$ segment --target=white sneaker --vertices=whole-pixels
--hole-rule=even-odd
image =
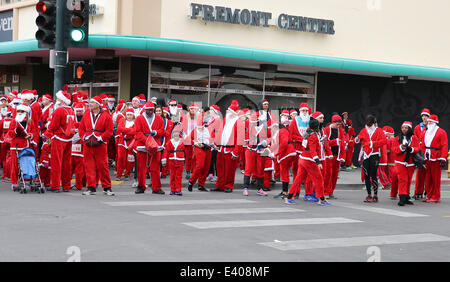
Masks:
[[[135,179],[132,185],[132,188],[137,188],[138,186],[138,181],[136,180]]]
[[[109,190],[107,191],[103,191],[104,193],[104,195],[109,196],[115,196],[115,193],[113,191]]]
[[[84,192],[81,194],[86,196],[87,194],[87,196],[91,195],[95,195],[97,193],[90,190],[88,190]]]

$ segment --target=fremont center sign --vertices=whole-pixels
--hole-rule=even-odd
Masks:
[[[190,19],[198,19],[200,16],[202,21],[218,22],[230,24],[245,25],[255,26],[270,27],[273,17],[272,13],[268,12],[257,11],[246,9],[235,9],[224,7],[191,3],[190,11]],[[289,30],[315,33],[333,35],[335,34],[334,25],[334,21],[330,20],[311,18],[299,16],[291,15],[284,13],[276,17],[276,26],[282,30]]]

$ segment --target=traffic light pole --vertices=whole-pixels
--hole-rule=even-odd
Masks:
[[[56,31],[55,54],[55,59],[54,82],[54,98],[57,92],[63,89],[65,82],[65,71],[67,66],[68,56],[67,48],[65,46],[64,22],[65,20],[65,10],[66,0],[57,0],[56,7]]]

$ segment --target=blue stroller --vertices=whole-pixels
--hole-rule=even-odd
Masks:
[[[27,188],[26,181],[29,182],[30,190],[32,192],[37,192],[41,194],[45,193],[45,188],[44,188],[40,178],[39,171],[36,160],[36,154],[32,148],[25,148],[19,153],[16,151],[18,161],[19,173],[18,189],[14,192],[20,191],[21,194],[27,194]],[[37,178],[40,181],[37,184]]]

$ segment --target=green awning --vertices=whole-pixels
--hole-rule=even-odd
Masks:
[[[239,59],[262,62],[277,64],[284,64],[332,69],[347,71],[354,71],[369,72],[392,75],[419,76],[417,77],[444,79],[450,79],[450,69],[380,62],[329,57],[267,50],[200,42],[173,39],[139,36],[109,35],[99,35],[95,34],[90,36],[89,41],[89,47],[96,48],[128,49],[158,51],[228,58],[233,59]],[[36,39],[34,39],[0,43],[0,54],[19,53],[24,52],[39,51]]]

